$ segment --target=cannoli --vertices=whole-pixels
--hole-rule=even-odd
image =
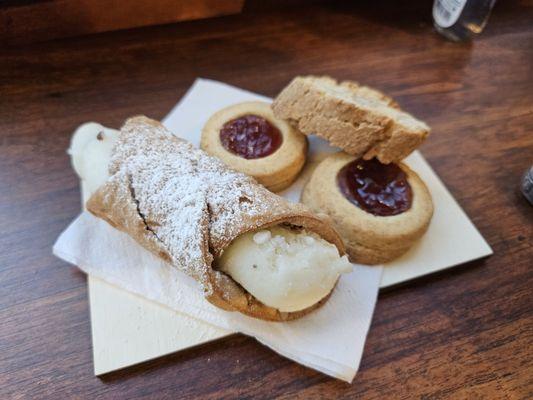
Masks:
[[[139,244],[195,279],[203,288],[206,299],[216,306],[265,320],[280,321],[298,318],[317,308],[328,299],[341,273],[351,270],[342,241],[326,216],[317,216],[303,205],[290,203],[261,186],[252,178],[229,168],[221,162],[173,135],[159,123],[144,117],[135,117],[128,120],[122,128],[111,153],[108,172],[110,176],[87,201],[87,210],[134,238]]]

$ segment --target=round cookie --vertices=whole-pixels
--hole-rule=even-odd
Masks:
[[[280,191],[291,185],[301,170],[305,162],[307,147],[307,140],[305,136],[286,122],[276,118],[273,114],[269,104],[264,102],[243,102],[225,108],[212,115],[203,128],[200,147],[209,154],[217,157],[230,167],[253,177],[271,191]]]
[[[328,214],[344,240],[351,261],[366,264],[376,264],[388,262],[404,253],[426,232],[433,213],[433,204],[428,189],[418,175],[402,163],[396,164],[405,175],[410,193],[410,207],[393,215],[375,215],[378,210],[372,213],[355,204],[346,197],[339,184],[339,171],[351,164],[356,158],[343,152],[339,152],[328,157],[318,165],[303,191],[301,201],[315,211]]]

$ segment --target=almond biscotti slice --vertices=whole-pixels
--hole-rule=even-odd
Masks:
[[[357,157],[369,158],[376,157],[383,163],[396,162],[406,157],[423,142],[430,132],[430,128],[426,124],[400,109],[394,100],[378,91],[352,82],[339,83],[332,78],[307,76],[309,77],[296,77],[278,96],[272,105],[275,116],[289,121],[306,135],[315,134],[327,140],[332,144]]]

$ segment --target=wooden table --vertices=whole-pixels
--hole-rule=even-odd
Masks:
[[[243,15],[71,39],[0,50],[0,219],[3,229],[0,239],[0,398],[82,398],[291,398],[298,395],[304,398],[452,398],[523,399],[533,396],[533,209],[518,192],[519,176],[533,163],[533,5],[531,1],[499,1],[483,35],[472,43],[455,44],[444,40],[434,32],[430,22],[431,1],[391,2],[376,1],[314,4],[299,6],[293,2],[277,8],[249,4]],[[247,337],[238,335],[98,378],[93,377],[86,277],[50,254],[55,238],[80,211],[78,183],[65,152],[72,131],[82,122],[93,120],[117,128],[126,117],[141,113],[157,118],[163,117],[198,76],[212,78],[273,97],[296,74],[328,74],[341,79],[355,79],[378,88],[396,97],[402,106],[433,126],[433,134],[421,150],[495,251],[494,256],[380,294],[359,374],[350,386],[283,358]]]

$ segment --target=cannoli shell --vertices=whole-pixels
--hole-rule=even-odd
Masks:
[[[201,283],[206,299],[216,306],[229,311],[237,311],[255,318],[276,321],[291,320],[305,315],[325,302],[329,296],[309,308],[296,312],[282,312],[261,303],[228,275],[216,269],[216,261],[232,241],[244,233],[280,224],[295,229],[303,229],[315,233],[338,248],[340,255],[346,254],[343,243],[327,216],[313,214],[306,206],[290,202],[266,189],[249,176],[232,170],[217,159],[194,147],[188,142],[175,136],[160,123],[143,116],[129,118],[122,128],[113,151],[109,168],[110,178],[88,200],[87,209],[96,216],[129,235],[145,248]]]

